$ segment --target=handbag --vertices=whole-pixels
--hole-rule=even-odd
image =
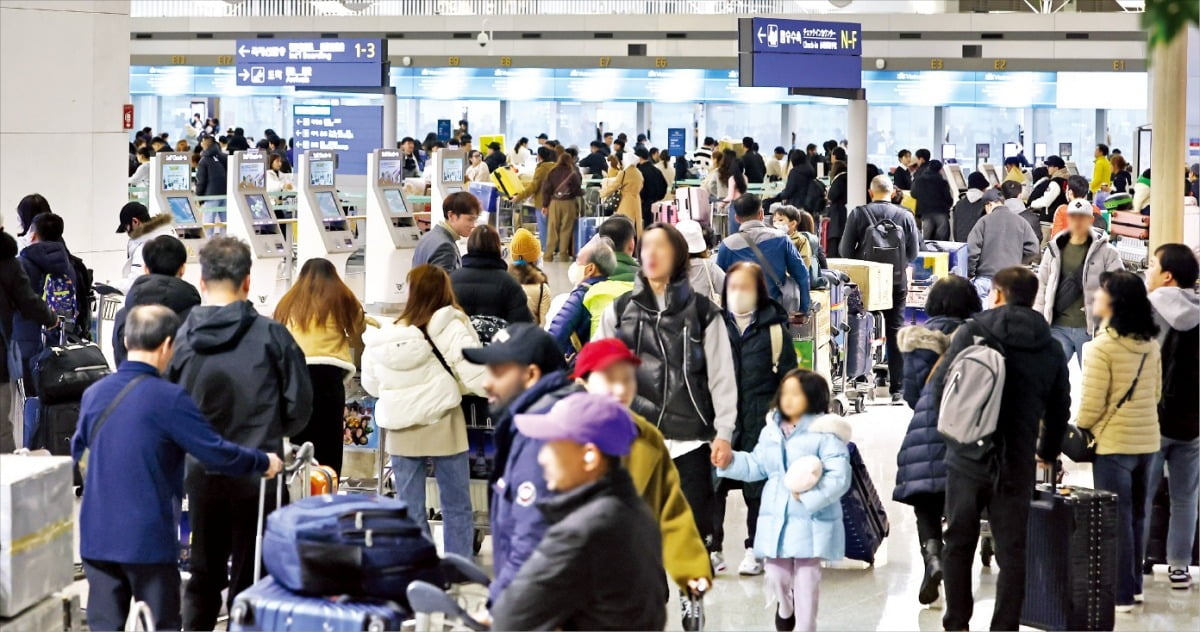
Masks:
[[[1074,424],[1068,424],[1062,444],[1061,452],[1076,463],[1094,462],[1096,457],[1097,441],[1096,437],[1102,425],[1098,424],[1094,427],[1095,431],[1078,427]],[[1104,422],[1104,426],[1113,418],[1124,404],[1131,400],[1140,378],[1148,354],[1143,354],[1137,373],[1130,387]]]
[[[614,187],[613,192],[600,199],[598,206],[599,216],[609,216],[615,214],[622,200],[621,188],[624,180],[625,171],[623,169],[618,177],[618,182]]]
[[[104,410],[93,426],[88,442],[78,463],[81,476],[86,477],[87,470],[90,458],[90,447],[95,441],[108,419],[123,399],[140,383],[150,376],[142,374],[136,376],[122,388]]]
[[[781,279],[775,269],[767,260],[764,254],[751,237],[744,232],[739,232],[738,234],[751,250],[757,262],[774,285],[779,288],[782,294],[781,302],[789,314],[798,312],[800,304],[799,286],[794,283],[790,289],[786,283],[787,279]]]

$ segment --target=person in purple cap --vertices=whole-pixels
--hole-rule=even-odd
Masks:
[[[619,458],[628,453],[637,433],[631,414],[623,404],[611,396],[578,393],[559,401],[544,415],[516,415],[515,424],[523,435],[545,442],[538,455],[548,488],[557,494],[536,504],[551,525],[531,558],[526,562],[492,609],[495,630],[562,629],[611,630],[662,630],[666,623],[667,588],[658,527]]]

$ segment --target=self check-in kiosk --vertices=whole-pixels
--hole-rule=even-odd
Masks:
[[[981,165],[981,170],[990,185],[994,187],[999,186],[1000,182],[996,168],[992,163],[985,163]]]
[[[308,150],[299,155],[296,176],[297,206],[296,257],[298,270],[308,259],[325,258],[332,262],[344,280],[347,260],[356,248],[355,238],[337,194],[336,183],[336,152],[324,150]]]
[[[365,263],[365,302],[369,305],[381,305],[398,307],[406,301],[407,293],[406,279],[412,263],[413,253],[421,235],[403,189],[403,158],[399,150],[377,149],[368,155],[367,172],[369,189],[366,206]]]
[[[961,165],[957,164],[946,164],[944,171],[945,175],[953,199],[957,199],[959,195],[967,190],[968,184],[964,176]]]
[[[450,195],[464,190],[465,173],[467,160],[465,151],[456,149],[441,149],[434,155],[433,169],[431,181],[431,203],[430,207],[433,224],[440,223],[445,217],[442,205],[443,200]]]
[[[265,179],[268,155],[256,150],[236,152],[229,157],[228,168],[227,233],[246,241],[250,246],[253,258],[250,279],[250,299],[263,315],[270,316],[279,300],[286,291],[289,274],[285,274],[291,254],[290,244],[284,235],[266,196]]]
[[[1080,175],[1080,173],[1076,162],[1068,160],[1069,161],[1065,161],[1065,167],[1069,175],[1074,176]]]
[[[198,253],[207,241],[199,205],[192,191],[191,168],[191,154],[186,152],[159,152],[152,157],[150,187],[148,198],[149,213],[153,216],[170,212],[176,236],[184,245],[187,251],[189,265],[186,269],[184,279],[198,286],[200,276]]]

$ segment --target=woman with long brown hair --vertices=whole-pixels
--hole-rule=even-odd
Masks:
[[[574,157],[566,152],[559,156],[555,167],[548,174],[542,186],[541,196],[547,210],[547,222],[548,232],[546,246],[547,259],[552,260],[556,256],[561,256],[563,261],[573,261],[573,245],[574,232],[579,213],[579,201],[583,195],[581,174],[576,166]]]
[[[482,395],[487,367],[466,362],[462,349],[481,346],[470,320],[457,304],[448,273],[432,264],[413,267],[408,276],[409,293],[404,311],[392,325],[366,334],[362,381],[365,390],[378,398],[375,421],[386,431],[383,441],[391,460],[398,497],[408,503],[412,514],[428,534],[426,503],[426,460],[433,462],[444,519],[444,551],[470,557],[473,553],[473,516],[469,490],[469,467],[466,422],[461,404],[463,395]]]
[[[340,474],[342,463],[345,381],[354,375],[356,370],[350,347],[361,347],[363,333],[367,322],[361,304],[339,276],[333,264],[328,259],[316,258],[305,262],[293,287],[281,298],[273,317],[286,327],[304,352],[314,389],[312,414],[309,423],[299,435],[291,438],[295,443],[312,442],[318,462],[331,467]]]

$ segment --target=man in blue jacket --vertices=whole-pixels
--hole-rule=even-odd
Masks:
[[[579,390],[567,373],[562,355],[550,334],[529,323],[516,323],[498,333],[487,347],[463,350],[465,358],[472,363],[487,365],[489,372],[485,385],[491,400],[495,419],[496,464],[491,480],[494,492],[490,510],[495,577],[490,586],[491,603],[495,603],[537,547],[547,529],[546,519],[534,504],[550,496],[538,457],[543,443],[520,434],[513,423],[513,415],[543,413],[565,396]]]
[[[762,205],[758,197],[752,194],[743,194],[731,204],[740,226],[738,232],[725,238],[719,246],[717,264],[727,272],[736,262],[745,261],[756,263],[763,268],[771,298],[779,302],[790,312],[808,313],[810,282],[807,268],[794,244],[787,235],[764,222]],[[789,289],[785,296],[785,285],[788,275],[793,279],[796,289]]]
[[[87,472],[80,516],[80,550],[89,586],[88,623],[93,630],[123,630],[131,598],[148,603],[160,629],[181,629],[178,520],[183,492],[184,456],[189,453],[211,471],[234,476],[264,473],[272,477],[283,466],[278,456],[239,446],[219,436],[183,388],[160,377],[173,355],[173,339],[180,320],[170,309],[156,304],[131,309],[126,321],[127,359],[114,374],[91,386],[83,395],[79,424],[72,442],[72,456]]]
[[[592,240],[578,253],[576,261],[568,272],[568,277],[576,284],[555,316],[547,330],[554,339],[565,358],[573,356],[590,341],[593,321],[598,322],[598,314],[593,314],[586,299],[589,292],[594,286],[607,280],[616,270],[617,262],[611,241],[603,236]]]

